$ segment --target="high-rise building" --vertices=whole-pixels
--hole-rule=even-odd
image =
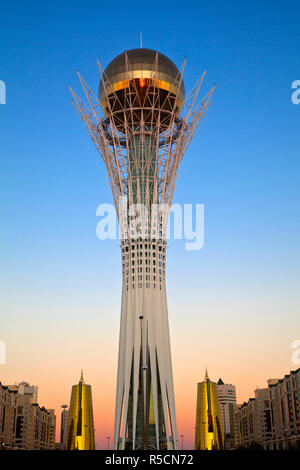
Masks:
[[[141,48],[127,51],[119,55],[103,71],[99,63],[101,77],[98,97],[93,93],[78,72],[87,100],[86,105],[72,89],[73,103],[88,131],[106,166],[121,230],[122,296],[114,438],[114,449],[173,449],[178,447],[167,304],[165,277],[166,269],[166,230],[180,162],[209,105],[213,89],[201,100],[197,101],[198,94],[204,75],[186,99],[182,74],[184,65],[180,72],[168,57],[154,50]]]
[[[65,447],[66,442],[66,438],[68,419],[69,411],[67,410],[68,406],[69,405],[62,405],[61,419],[60,438],[60,449],[64,449]]]
[[[195,450],[223,450],[224,446],[223,442],[224,442],[222,422],[216,383],[210,380],[206,370],[205,378],[203,382],[198,383],[197,390],[196,426],[195,427]]]
[[[249,446],[254,443],[257,443],[267,450],[279,450],[300,449],[300,368],[287,374],[281,379],[269,379],[267,388],[255,390],[255,397],[236,408],[235,417],[237,441],[237,446]]]
[[[269,441],[272,435],[271,422],[271,413],[268,392],[268,388],[263,389],[255,389],[255,398],[250,398],[248,402],[243,403],[241,406],[237,407],[235,412],[236,414],[235,420],[237,428],[236,430],[237,440],[237,446],[248,447],[252,444],[257,443],[263,445],[268,441]]]
[[[44,408],[39,406],[34,400],[34,393],[24,393],[21,387],[21,393],[18,392],[15,386],[5,386],[0,383],[0,429],[1,447],[11,449],[34,450],[54,450],[55,446],[55,435],[56,419],[54,410]]]
[[[298,369],[287,374],[281,379],[272,379],[268,380],[268,387],[271,413],[272,435],[271,442],[267,443],[268,447],[277,450],[285,449],[287,450],[293,448],[300,449],[300,367]]]
[[[18,391],[16,392],[21,395],[31,396],[32,398],[32,403],[37,403],[38,401],[38,387],[36,386],[32,386],[28,383],[24,381],[17,384],[8,386],[10,390]]]
[[[15,420],[17,397],[17,390],[11,390],[0,382],[0,444],[1,448],[12,448],[14,444],[15,432]]]
[[[95,448],[94,422],[93,417],[92,394],[91,386],[84,383],[83,373],[82,373],[78,384],[72,386],[71,396],[68,417],[68,421],[66,435],[66,450],[94,450]]]
[[[236,389],[234,385],[230,384],[225,384],[220,378],[217,384],[217,390],[219,402],[221,416],[224,435],[224,449],[230,449],[235,447],[235,433],[234,414],[236,403]]]

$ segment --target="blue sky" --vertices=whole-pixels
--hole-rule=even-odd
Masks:
[[[293,2],[181,2],[165,2],[153,4],[146,2],[88,2],[34,1],[7,3],[1,7],[0,49],[1,53],[0,79],[7,83],[7,104],[0,106],[1,199],[2,293],[2,335],[8,343],[18,329],[28,322],[40,335],[43,329],[54,332],[59,325],[67,328],[72,314],[76,329],[83,311],[90,323],[103,328],[103,322],[112,322],[111,329],[118,328],[119,318],[121,277],[118,241],[99,241],[96,237],[96,209],[99,203],[112,201],[105,168],[72,106],[68,85],[81,93],[76,73],[77,68],[95,91],[98,85],[97,58],[105,68],[113,57],[125,50],[139,47],[139,35],[142,30],[144,47],[156,49],[169,56],[179,68],[186,56],[185,86],[188,91],[206,69],[203,94],[215,83],[213,102],[181,166],[174,201],[180,203],[203,203],[205,207],[205,246],[200,252],[186,252],[182,241],[170,241],[167,276],[170,314],[175,342],[179,339],[183,311],[188,310],[192,320],[207,339],[215,327],[214,321],[225,328],[225,321],[238,326],[234,334],[238,336],[254,321],[253,332],[260,331],[262,349],[265,333],[271,346],[274,340],[282,358],[276,374],[283,374],[291,367],[289,345],[299,333],[299,275],[300,183],[299,145],[300,107],[291,103],[291,83],[300,77],[300,36],[299,21],[300,7]],[[209,361],[202,347],[199,374]],[[274,363],[269,356],[264,363],[265,370]]]

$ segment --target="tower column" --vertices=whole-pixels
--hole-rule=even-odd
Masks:
[[[98,62],[101,78],[99,88],[99,100],[78,73],[87,101],[87,105],[71,90],[74,104],[106,166],[121,231],[122,294],[115,418],[114,449],[177,449],[176,417],[165,281],[167,213],[172,203],[180,162],[191,140],[209,105],[213,89],[202,99],[197,101],[203,75],[186,99],[183,79],[184,63],[180,71],[170,59],[157,51],[142,48],[127,51],[119,55],[103,70]]]

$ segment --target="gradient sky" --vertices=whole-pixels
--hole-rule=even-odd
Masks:
[[[139,33],[143,31],[143,45],[168,55],[179,67],[187,56],[185,85],[188,90],[206,69],[203,94],[216,82],[213,102],[181,166],[174,201],[178,203],[203,203],[205,207],[205,243],[201,252],[185,251],[183,241],[170,241],[168,251],[167,286],[178,427],[179,434],[185,434],[185,447],[192,447],[195,417],[196,383],[203,380],[206,365],[211,379],[236,384],[239,403],[246,400],[271,377],[280,377],[298,367],[291,362],[291,342],[300,338],[299,291],[300,168],[299,156],[300,107],[291,103],[292,82],[300,78],[300,7],[294,2],[223,2],[163,2],[155,5],[140,1],[107,3],[89,0],[85,2],[33,1],[6,3],[1,6],[0,50],[0,77],[7,85],[7,104],[0,107],[1,205],[1,291],[0,336],[7,346],[7,365],[0,365],[0,380],[6,384],[26,380],[39,386],[39,403],[59,412],[60,404],[69,403],[71,386],[79,380],[81,367],[93,390],[95,423],[98,447],[104,447],[106,436],[112,436],[114,412],[121,288],[121,274],[118,241],[101,241],[96,238],[96,206],[112,201],[105,168],[72,106],[68,85],[81,93],[76,73],[77,68],[95,91],[98,85],[97,58],[104,67],[119,53],[139,46]]]

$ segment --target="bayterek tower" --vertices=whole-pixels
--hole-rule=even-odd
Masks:
[[[177,449],[178,445],[166,291],[166,230],[180,162],[210,103],[213,87],[202,100],[197,97],[204,77],[204,73],[186,98],[183,80],[184,63],[180,71],[168,57],[154,50],[140,48],[123,52],[110,62],[104,71],[98,61],[100,80],[98,96],[91,90],[78,72],[85,94],[84,102],[71,88],[74,105],[106,166],[115,206],[119,221],[121,238],[122,294],[114,436],[114,449]]]

